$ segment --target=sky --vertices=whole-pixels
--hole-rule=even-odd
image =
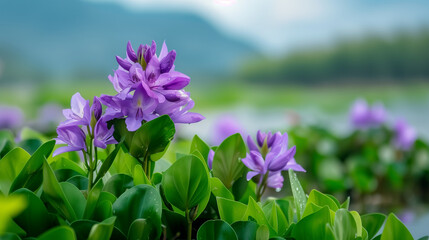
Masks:
[[[179,0],[88,0],[95,2],[115,2],[134,11],[150,11],[154,10],[177,11],[182,11],[195,13],[207,19],[221,31],[232,36],[243,39],[264,52],[273,54],[278,53],[282,54],[293,49],[318,44],[327,44],[340,37],[358,37],[364,33],[373,32],[386,34],[399,29],[415,29],[425,26],[429,26],[429,1],[425,0],[363,0],[355,1],[333,0]]]

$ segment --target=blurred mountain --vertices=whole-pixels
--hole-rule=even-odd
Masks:
[[[270,58],[258,58],[248,61],[240,71],[241,78],[257,83],[263,78],[265,83],[296,83],[300,84],[335,83],[372,83],[400,82],[404,83],[415,82],[427,82],[429,78],[429,27],[424,27],[414,31],[400,30],[389,35],[373,34],[367,34],[358,39],[341,39],[330,46],[320,47],[314,47],[310,49],[301,49],[276,59]]]
[[[140,43],[150,44],[151,40],[155,40],[158,45],[158,54],[164,40],[170,49],[177,50],[176,69],[193,77],[209,77],[223,76],[234,71],[242,60],[258,54],[254,47],[241,40],[233,38],[224,34],[204,19],[191,13],[169,12],[141,12],[129,10],[113,3],[98,3],[76,0],[63,1],[53,0],[36,1],[30,0],[18,0],[16,1],[0,1],[0,81],[6,81],[52,79],[99,79],[104,78],[116,68],[115,55],[125,57],[126,43],[130,40],[136,49]]]

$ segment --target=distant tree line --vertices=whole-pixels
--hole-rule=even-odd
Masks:
[[[429,27],[415,32],[400,31],[388,36],[376,35],[368,35],[359,39],[339,41],[330,47],[302,50],[291,53],[279,59],[257,59],[245,64],[240,73],[241,77],[252,82],[289,83],[295,83],[310,84],[324,82],[344,82],[349,83],[366,81],[370,82],[379,81],[399,82],[406,81],[429,81]]]

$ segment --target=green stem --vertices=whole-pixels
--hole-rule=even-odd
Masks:
[[[259,184],[257,189],[256,192],[256,197],[258,202],[259,202],[262,196],[265,191],[265,188],[266,182],[268,178],[269,173],[267,170],[267,172],[263,177],[262,182],[261,180],[261,184]]]
[[[188,223],[187,236],[187,240],[192,240],[192,220],[189,215],[189,211],[187,208],[185,211],[185,215]]]

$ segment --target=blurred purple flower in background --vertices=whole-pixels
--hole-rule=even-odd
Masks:
[[[283,136],[280,132],[274,134],[270,133],[263,133],[258,130],[257,137],[258,146],[249,135],[247,141],[250,152],[247,155],[242,161],[251,171],[247,174],[247,181],[260,174],[259,181],[259,185],[263,184],[264,178],[266,178],[266,183],[268,187],[281,188],[284,180],[281,174],[281,171],[292,169],[296,171],[306,171],[293,159],[296,152],[296,147],[294,146],[288,149],[288,134],[284,132]]]
[[[395,136],[394,143],[397,148],[401,150],[407,151],[411,149],[413,146],[417,138],[417,131],[404,120],[402,119],[396,122],[395,127]]]
[[[245,131],[237,119],[231,115],[224,115],[217,119],[217,120],[214,125],[214,131],[212,135],[213,137],[212,142],[213,140],[213,145],[217,146],[221,144],[226,138],[236,133],[240,133],[244,139],[247,135]]]
[[[86,137],[84,132],[83,131],[79,126],[73,125],[65,125],[57,128],[57,131],[58,137],[56,138],[57,144],[67,144],[67,146],[64,146],[59,148],[54,151],[53,156],[55,156],[62,153],[73,151],[79,151],[83,150],[85,151],[87,150],[85,141]]]
[[[47,103],[40,108],[38,112],[38,116],[34,123],[32,124],[36,130],[43,132],[48,132],[54,130],[57,125],[61,122],[64,121],[64,117],[62,113],[61,115],[62,108],[61,106],[55,103]]]
[[[24,121],[24,115],[21,109],[17,108],[18,107],[6,106],[0,106],[0,129],[16,129],[22,126],[22,125]]]
[[[351,109],[350,114],[350,118],[353,125],[357,128],[363,128],[376,127],[380,125],[385,122],[386,118],[386,113],[384,107],[381,103],[375,103],[371,108],[368,104],[364,99],[357,99],[354,103]]]

